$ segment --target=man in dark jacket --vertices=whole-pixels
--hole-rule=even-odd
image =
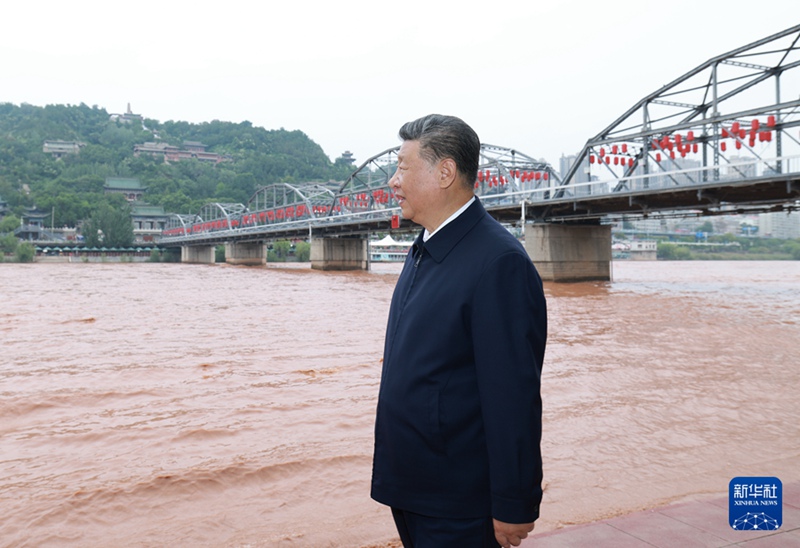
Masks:
[[[547,331],[546,305],[540,277],[524,249],[508,231],[488,215],[472,191],[479,165],[480,142],[475,132],[459,118],[431,114],[404,125],[399,132],[403,142],[399,152],[397,170],[389,183],[404,217],[424,227],[409,253],[393,295],[386,335],[382,376],[377,411],[371,497],[390,506],[405,548],[453,548],[516,546],[533,529],[542,495],[540,378]]]

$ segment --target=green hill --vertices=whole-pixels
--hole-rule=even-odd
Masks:
[[[55,210],[55,226],[71,226],[90,217],[101,205],[116,200],[103,195],[105,177],[136,177],[147,187],[146,202],[163,206],[167,212],[194,213],[210,201],[245,203],[259,187],[273,183],[344,180],[354,168],[342,158],[332,163],[320,146],[301,131],[271,130],[253,126],[250,122],[237,123],[214,121],[197,124],[179,121],[160,122],[152,119],[112,117],[103,107],[80,105],[49,105],[44,107],[0,103],[0,197],[7,202],[10,212],[20,216],[25,207],[34,206],[46,211]],[[182,151],[185,159],[166,161],[163,154],[134,153],[134,147],[147,143]],[[186,150],[191,144],[203,143],[211,162],[192,158]],[[45,141],[53,143],[50,153],[45,151]],[[59,155],[59,146],[70,150]],[[214,154],[225,160],[213,162]]]

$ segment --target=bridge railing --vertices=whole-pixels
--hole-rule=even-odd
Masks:
[[[540,192],[531,201],[535,201],[562,198],[576,198],[633,192],[707,185],[740,180],[745,181],[766,177],[791,174],[800,174],[800,155],[769,158],[741,159],[719,166],[703,166],[644,174],[640,173],[624,177],[617,177],[582,183],[573,183],[567,186],[552,189],[551,195]]]

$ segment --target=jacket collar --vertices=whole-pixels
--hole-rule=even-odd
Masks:
[[[476,197],[475,201],[459,216],[433,235],[423,244],[424,228],[413,243],[414,257],[422,250],[426,251],[437,262],[441,262],[470,229],[486,214],[485,210],[480,200]]]

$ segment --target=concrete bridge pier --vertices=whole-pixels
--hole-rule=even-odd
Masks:
[[[312,268],[319,270],[369,270],[368,251],[368,244],[366,236],[359,238],[313,238],[311,242],[310,259]]]
[[[181,246],[181,263],[215,264],[215,246]]]
[[[611,227],[606,225],[534,224],[525,226],[525,247],[540,275],[544,281],[567,282],[590,281],[611,281]]]
[[[225,257],[226,263],[236,265],[258,266],[266,264],[267,260],[267,248],[265,244],[260,242],[237,243],[225,243]]]

